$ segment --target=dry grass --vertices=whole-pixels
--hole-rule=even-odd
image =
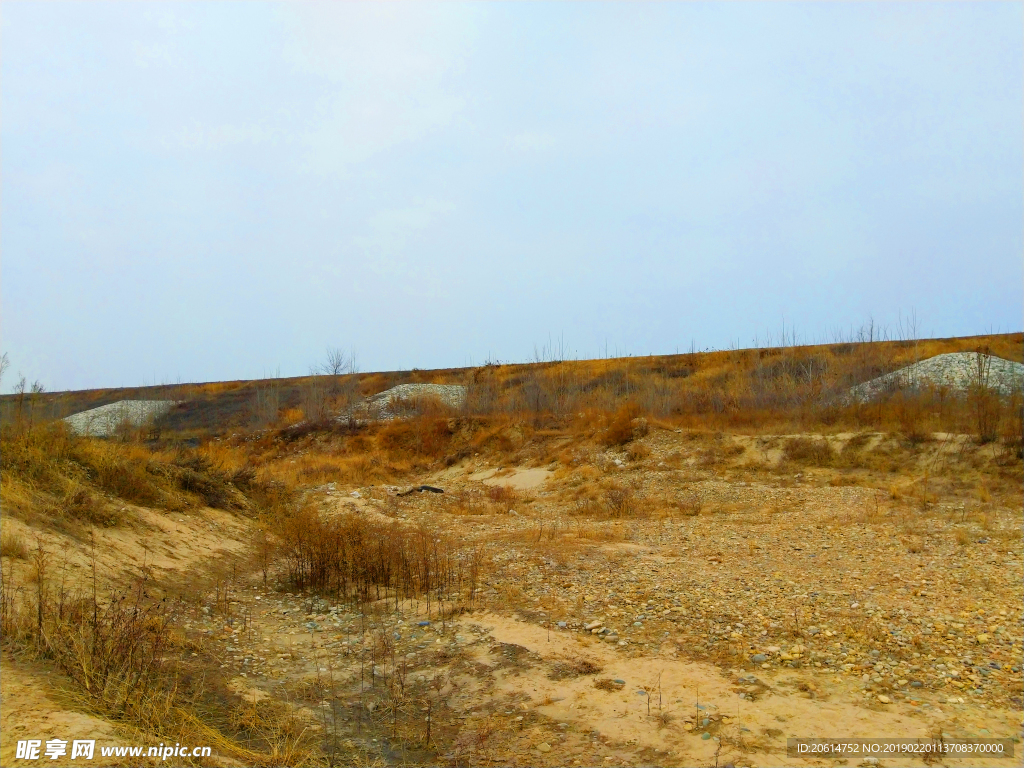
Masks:
[[[116,525],[125,521],[127,504],[174,510],[200,506],[240,510],[247,508],[248,502],[233,482],[237,474],[226,473],[205,454],[181,449],[167,452],[155,451],[143,445],[73,436],[58,422],[28,431],[7,426],[0,430],[0,477],[5,511],[28,519],[37,518],[57,523],[66,528]]]
[[[220,753],[249,765],[305,765],[320,762],[319,749],[311,732],[287,711],[266,709],[248,726],[246,705],[227,689],[217,663],[178,626],[176,603],[154,597],[154,586],[144,574],[119,591],[107,592],[74,576],[40,540],[31,547],[7,528],[0,542],[3,557],[22,561],[20,567],[0,569],[0,630],[4,651],[19,659],[34,659],[54,666],[83,710],[116,722],[145,741],[158,733],[160,738],[211,745]],[[160,452],[135,444],[74,437],[56,423],[28,431],[5,427],[0,438],[4,510],[44,529],[51,525],[85,537],[91,525],[115,525],[126,520],[125,502],[175,509],[201,504],[239,510],[286,506],[289,493],[271,484],[259,483],[251,470],[223,471],[201,452]]]
[[[5,530],[0,535],[0,557],[6,557],[23,560],[27,559],[28,555],[28,548],[21,536],[9,530]]]
[[[66,575],[40,543],[26,554],[31,571],[27,584],[13,583],[11,573],[0,570],[0,629],[4,651],[17,659],[31,659],[54,665],[71,687],[69,693],[82,711],[111,720],[142,741],[160,739],[213,746],[218,753],[250,765],[308,765],[320,763],[319,748],[313,735],[289,710],[264,708],[258,722],[248,721],[250,705],[229,692],[216,662],[177,626],[175,604],[149,596],[150,585],[144,575],[122,592],[101,595],[96,589],[68,589]],[[200,765],[185,756],[183,765]]]
[[[835,451],[826,439],[821,438],[798,437],[787,440],[783,449],[783,457],[787,461],[797,464],[816,466],[831,466],[836,457]]]

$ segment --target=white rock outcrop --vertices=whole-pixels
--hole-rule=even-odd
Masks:
[[[420,384],[402,384],[367,398],[341,417],[342,419],[353,418],[360,420],[368,419],[375,420],[390,420],[402,415],[419,400],[435,398],[444,405],[454,409],[461,409],[466,402],[467,388],[462,385]]]
[[[1024,364],[993,356],[971,352],[941,354],[855,386],[848,391],[853,400],[863,401],[869,400],[879,395],[904,389],[945,388],[955,393],[964,393],[981,383],[989,388],[1007,396],[1024,389]]]
[[[122,400],[68,416],[63,420],[73,432],[81,435],[100,436],[108,436],[115,433],[117,429],[126,423],[135,427],[141,426],[167,413],[178,401],[164,400]]]

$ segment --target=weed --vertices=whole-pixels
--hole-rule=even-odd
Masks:
[[[783,450],[783,456],[785,460],[795,463],[816,466],[831,466],[835,458],[835,451],[827,440],[804,437],[790,438],[785,444]]]
[[[24,560],[28,558],[28,549],[23,539],[16,533],[9,530],[4,530],[0,536],[0,557],[6,557]]]

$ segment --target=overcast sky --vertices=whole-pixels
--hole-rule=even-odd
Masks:
[[[3,389],[8,392],[19,372],[54,389],[305,374],[329,345],[355,350],[363,371],[527,360],[552,337],[577,357],[750,345],[786,324],[809,341],[872,318],[886,326],[915,310],[920,336],[1021,330],[1024,320],[1024,31],[1022,3],[565,3],[3,3],[0,7],[0,343],[12,361]]]

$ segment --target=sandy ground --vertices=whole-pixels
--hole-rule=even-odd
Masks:
[[[0,678],[2,682],[0,710],[0,731],[2,738],[0,745],[0,766],[27,765],[31,762],[15,759],[17,740],[60,738],[69,741],[73,739],[94,739],[106,745],[125,744],[124,737],[107,721],[76,711],[50,680],[57,679],[57,674],[43,665],[16,663],[5,657],[0,664]],[[46,760],[48,765],[60,765],[61,761]]]
[[[957,480],[928,486],[923,506],[913,495],[921,485],[916,465],[880,484],[838,472],[779,465],[782,439],[734,438],[696,445],[684,434],[660,431],[643,440],[647,451],[631,459],[625,449],[588,449],[569,461],[496,467],[470,461],[415,480],[445,487],[446,493],[395,497],[395,488],[334,486],[316,491],[328,511],[437,527],[459,541],[483,547],[488,565],[484,588],[462,615],[442,621],[421,602],[363,607],[289,593],[250,575],[238,575],[226,607],[198,582],[183,619],[242,697],[286,701],[316,726],[380,761],[518,765],[858,765],[858,759],[814,760],[786,756],[789,737],[1014,738],[1016,758],[971,765],[1021,765],[1021,626],[1024,604],[1020,492],[978,496],[976,484]],[[143,561],[166,579],[199,572],[243,552],[251,534],[246,520],[210,510],[185,516],[141,512],[139,528],[103,530],[96,560],[112,572],[135,573]],[[82,717],[55,704],[40,686],[32,691],[33,708],[4,713],[3,757],[15,737],[44,717]],[[616,520],[579,513],[603,494],[616,494],[653,513]],[[44,545],[68,552],[69,568],[88,574],[92,560],[80,544],[49,533]],[[5,660],[4,703],[24,695],[39,669],[8,674]],[[486,495],[497,486],[508,486],[510,498],[465,514],[467,495]],[[934,445],[929,459],[964,455],[950,436]],[[864,449],[887,451],[885,437],[873,436]],[[74,727],[97,732],[105,725],[87,718]],[[428,705],[432,750],[422,750]],[[878,766],[930,764],[881,758]],[[832,437],[840,448],[852,435]],[[962,759],[930,762],[964,766]]]

